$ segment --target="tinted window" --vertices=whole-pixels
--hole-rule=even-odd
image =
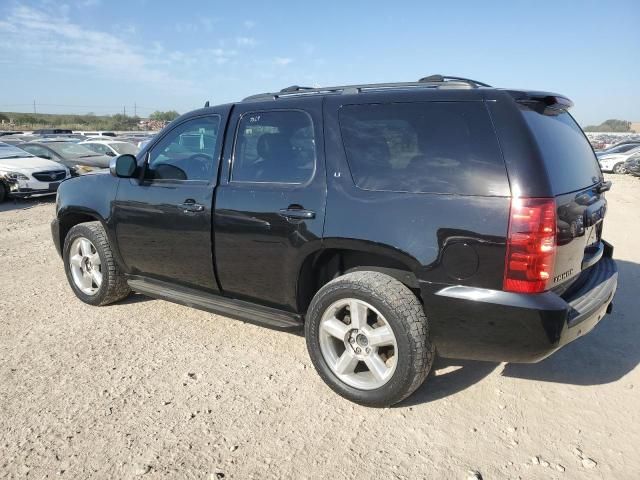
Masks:
[[[563,111],[553,114],[548,113],[544,114],[524,106],[520,106],[524,117],[534,136],[543,158],[554,194],[567,193],[591,186],[602,176],[594,152],[579,126],[567,112]]]
[[[352,105],[340,109],[340,123],[346,154],[353,178],[357,186],[364,189],[409,192],[426,192],[474,195],[509,195],[508,184],[504,163],[485,107],[482,102],[419,102],[405,103]]]
[[[214,169],[214,155],[220,120],[220,116],[209,116],[190,120],[179,125],[170,132],[156,145],[151,150],[149,162],[145,174],[147,179],[158,180],[212,180]]]
[[[232,170],[232,181],[243,182],[267,182],[300,184],[310,179],[313,174],[315,163],[315,142],[312,121],[309,115],[300,111],[273,111],[269,112],[257,112],[244,114],[239,121]]]

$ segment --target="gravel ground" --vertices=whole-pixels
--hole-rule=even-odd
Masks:
[[[50,238],[49,222],[55,212],[52,199],[0,204],[0,478],[196,478],[200,479],[339,478],[468,478],[474,470],[487,478],[636,478],[640,470],[640,355],[639,298],[640,179],[615,176],[604,236],[615,245],[621,278],[613,312],[594,331],[537,365],[516,365],[438,360],[427,383],[405,402],[391,409],[370,409],[351,404],[332,393],[313,371],[302,336],[278,332],[138,295],[113,306],[97,308],[83,304],[73,296]]]

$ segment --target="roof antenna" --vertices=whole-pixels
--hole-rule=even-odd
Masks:
[[[207,100],[205,103],[204,108],[208,108],[210,106],[210,102]]]

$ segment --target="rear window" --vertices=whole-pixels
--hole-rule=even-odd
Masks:
[[[482,102],[415,102],[411,103],[368,104],[342,106],[340,110],[340,124],[346,155],[354,181],[358,187],[369,190],[375,190],[493,196],[510,195],[505,167],[487,111]]]
[[[532,132],[542,156],[551,184],[554,195],[576,191],[590,186],[598,182],[602,175],[595,155],[587,139],[580,128],[570,114],[564,111],[554,114],[542,113],[525,106],[520,106],[525,120]]]

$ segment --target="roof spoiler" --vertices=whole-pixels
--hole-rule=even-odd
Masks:
[[[539,113],[548,113],[552,114],[554,112],[565,111],[573,107],[574,103],[568,98],[558,94],[546,92],[524,91],[508,90],[508,91],[517,103],[524,104],[537,111],[542,111]]]

